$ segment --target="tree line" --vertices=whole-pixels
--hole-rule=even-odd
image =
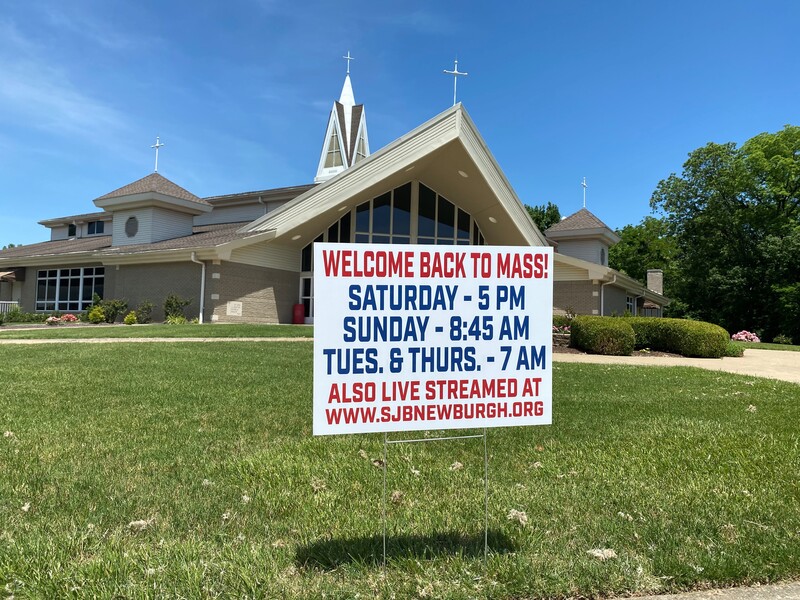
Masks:
[[[654,216],[647,216],[638,225],[629,225],[617,231],[622,240],[609,251],[609,266],[645,283],[647,269],[660,268],[664,270],[664,294],[672,300],[667,309],[668,316],[693,318],[719,324],[731,333],[745,329],[758,332],[766,342],[784,334],[800,344],[800,127],[787,125],[777,133],[760,133],[739,146],[734,143],[710,143],[691,152],[679,176],[674,173],[659,182],[649,202]],[[546,212],[546,206],[528,208],[535,223]]]

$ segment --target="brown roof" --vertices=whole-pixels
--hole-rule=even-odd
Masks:
[[[104,236],[94,236],[76,239],[59,240],[42,242],[33,244],[18,246],[0,251],[0,260],[41,256],[51,256],[55,255],[88,252],[96,251],[111,246],[111,236],[106,235]]]
[[[295,197],[309,190],[317,184],[304,184],[302,185],[285,187],[221,195],[206,197],[203,199],[214,205],[223,203],[227,201],[233,201],[241,199],[246,199],[251,197],[266,196],[281,196],[285,195]]]
[[[569,231],[585,229],[610,228],[593,214],[584,207],[575,213],[566,217],[546,230],[545,234],[547,235],[551,232],[564,231]]]
[[[244,222],[193,227],[192,235],[146,244],[140,244],[111,247],[102,251],[102,255],[128,254],[132,253],[214,247],[238,239],[242,239],[256,235],[261,232],[247,233],[236,233],[249,220]]]
[[[363,104],[359,104],[354,106],[351,113],[351,131],[349,132],[348,145],[349,145],[348,152],[348,160],[349,164],[352,164],[355,156],[358,129],[363,111]]]
[[[158,193],[189,201],[196,202],[202,204],[209,204],[207,202],[169,180],[157,173],[153,173],[145,177],[102,196],[95,200],[108,199],[143,193]]]
[[[238,233],[238,230],[248,222],[193,227],[192,235],[146,244],[139,244],[111,247],[111,236],[96,236],[78,239],[51,241],[11,248],[0,252],[0,257],[2,261],[43,256],[63,255],[68,256],[73,253],[96,252],[97,257],[112,255],[159,251],[215,247],[234,240],[251,237],[262,232]]]

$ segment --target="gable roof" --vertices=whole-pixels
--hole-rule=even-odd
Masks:
[[[311,189],[280,208],[267,214],[243,228],[242,232],[269,231],[289,245],[302,248],[340,218],[343,211],[414,179],[443,194],[474,217],[489,244],[528,245],[547,245],[547,241],[532,221],[462,105],[457,104],[375,153],[360,161],[322,184]]]
[[[582,229],[599,228],[608,228],[604,223],[586,208],[583,208],[575,213],[566,217],[546,230],[549,232],[554,231],[566,231]]]
[[[99,197],[94,201],[105,200],[140,194],[157,193],[188,201],[207,205],[209,203],[157,173],[153,173],[147,176]]]
[[[565,240],[573,238],[591,238],[600,239],[609,245],[612,245],[620,241],[619,236],[597,217],[586,208],[581,208],[580,210],[566,217],[546,230],[544,235],[555,240]]]

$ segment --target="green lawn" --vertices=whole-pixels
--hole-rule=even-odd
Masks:
[[[490,430],[490,557],[483,567],[483,445],[479,440],[391,446],[388,464],[389,511],[389,563],[384,581],[380,564],[382,471],[371,463],[382,453],[382,436],[311,437],[311,344],[232,342],[224,344],[177,344],[94,345],[0,346],[3,380],[0,407],[0,438],[0,589],[19,597],[363,597],[511,598],[593,596],[772,581],[800,576],[800,385],[691,369],[555,364],[554,426]],[[617,557],[603,562],[587,554],[592,549],[612,549]],[[512,509],[526,513],[527,525],[506,518]]]
[[[195,324],[175,325],[153,324],[132,326],[118,325],[87,326],[79,325],[66,325],[54,327],[42,327],[34,329],[27,329],[8,326],[0,328],[0,339],[78,339],[101,338],[196,338],[203,337],[216,338],[239,337],[292,337],[313,338],[313,327],[290,325],[211,324],[199,325]]]
[[[800,351],[800,346],[796,345],[778,344],[761,342],[757,343],[753,342],[736,342],[732,342],[732,343],[746,349],[748,348],[772,350],[789,351]]]

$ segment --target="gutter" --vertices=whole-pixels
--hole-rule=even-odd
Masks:
[[[204,304],[204,300],[206,277],[206,266],[205,262],[197,260],[196,256],[196,252],[193,251],[191,254],[191,262],[201,265],[202,269],[201,276],[200,299],[199,318],[198,317],[199,324],[203,324],[204,320],[203,317],[205,305]]]
[[[612,280],[608,282],[601,284],[600,301],[600,316],[604,316],[604,287],[608,285],[615,284],[618,276],[614,275]]]

